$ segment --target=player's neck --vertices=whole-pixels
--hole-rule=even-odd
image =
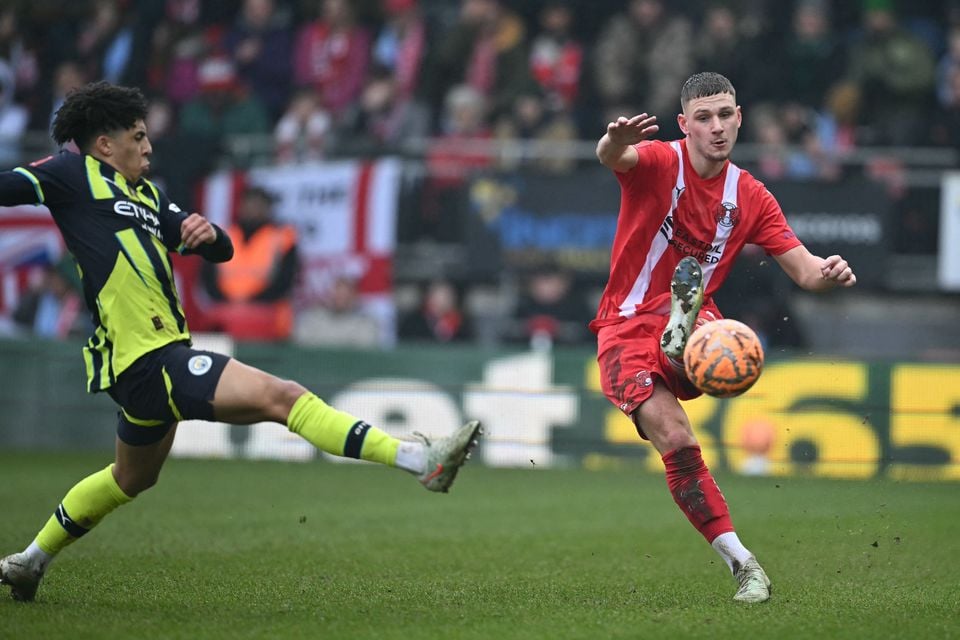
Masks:
[[[701,179],[706,180],[716,177],[722,172],[728,160],[713,160],[694,153],[689,153],[690,163],[694,170]]]

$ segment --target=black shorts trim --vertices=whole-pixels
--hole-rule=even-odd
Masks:
[[[138,424],[129,420],[122,410],[118,412],[117,436],[125,443],[132,446],[144,446],[154,444],[162,440],[170,431],[176,423],[174,421],[152,425]]]

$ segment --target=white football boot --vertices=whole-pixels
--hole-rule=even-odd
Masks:
[[[686,256],[678,263],[671,281],[671,309],[669,319],[661,338],[661,347],[666,356],[675,361],[682,362],[686,343],[693,332],[704,297],[702,272],[699,262],[691,256]]]
[[[35,567],[24,553],[14,553],[0,560],[0,584],[10,586],[12,599],[19,601],[33,601],[43,575],[43,571]]]
[[[447,493],[459,470],[470,456],[471,451],[476,447],[483,432],[480,421],[470,421],[459,428],[450,436],[431,441],[427,437],[418,433],[414,434],[422,440],[426,448],[426,469],[417,476],[422,485],[430,491]]]
[[[763,602],[769,599],[772,588],[771,582],[754,556],[752,556],[736,569],[735,574],[739,587],[733,599],[740,602],[751,603]]]

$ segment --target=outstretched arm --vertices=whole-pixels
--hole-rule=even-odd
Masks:
[[[233,247],[229,236],[221,229],[207,220],[197,213],[192,213],[182,221],[180,228],[181,241],[183,249],[182,253],[187,254],[195,253],[212,262],[225,262],[231,259],[233,255]]]
[[[821,258],[810,253],[805,246],[800,245],[780,255],[774,257],[778,263],[792,280],[803,289],[811,291],[822,291],[831,289],[837,286],[850,287],[856,284],[857,279],[848,263],[840,255],[833,255],[827,258]]]
[[[598,158],[603,165],[618,172],[625,172],[636,166],[638,159],[637,151],[632,145],[647,139],[656,133],[659,128],[656,122],[656,117],[645,113],[629,118],[621,116],[616,121],[608,124],[606,133],[598,142],[596,153]]]
[[[15,171],[2,171],[0,175],[0,206],[11,206],[29,204],[36,204],[42,202],[41,194],[27,176]]]

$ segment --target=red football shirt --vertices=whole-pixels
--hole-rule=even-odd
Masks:
[[[639,156],[638,165],[624,173],[615,173],[621,186],[621,203],[611,257],[610,277],[601,299],[597,315],[590,325],[592,331],[644,313],[665,314],[669,313],[670,283],[676,264],[687,254],[698,258],[703,270],[705,285],[705,304],[712,304],[711,296],[724,281],[743,246],[748,243],[760,245],[769,255],[779,255],[801,244],[789,226],[777,201],[761,182],[729,161],[719,175],[709,179],[701,179],[690,163],[684,140],[671,142],[647,141],[635,145]]]

